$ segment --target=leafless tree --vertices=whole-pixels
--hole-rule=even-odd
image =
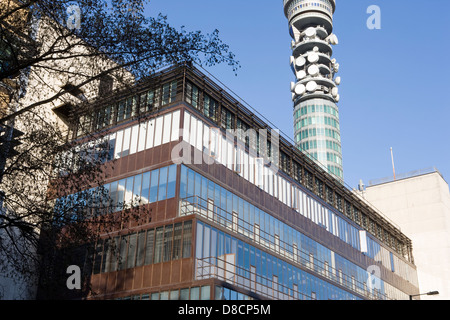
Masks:
[[[2,129],[0,163],[0,258],[0,273],[12,278],[36,279],[36,270],[42,270],[48,289],[55,273],[53,264],[42,265],[42,256],[54,262],[64,260],[64,252],[70,260],[80,247],[94,242],[100,231],[104,233],[135,217],[140,209],[110,202],[108,193],[101,187],[107,176],[109,167],[115,164],[104,160],[108,157],[108,142],[102,142],[102,136],[88,136],[87,140],[95,139],[101,143],[75,145],[68,138],[68,120],[56,117],[53,109],[66,105],[84,107],[117,90],[127,90],[162,67],[182,62],[194,62],[207,65],[226,63],[235,71],[240,67],[229,47],[221,41],[217,29],[208,35],[198,31],[191,32],[171,27],[166,16],[146,17],[144,11],[147,0],[80,0],[75,2],[66,0],[0,0],[0,125]],[[74,195],[61,201],[56,200],[67,195]]]

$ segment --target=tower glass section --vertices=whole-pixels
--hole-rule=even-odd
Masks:
[[[333,46],[338,44],[338,39],[333,33],[333,14],[335,10],[335,0],[284,0],[285,14],[289,21],[290,33],[293,39],[291,45],[293,54],[290,59],[291,68],[295,76],[295,81],[291,83],[292,98],[294,102],[294,128],[296,147],[306,153],[322,167],[343,183],[343,174],[342,153],[340,137],[339,115],[337,103],[340,99],[338,87],[341,81],[336,75],[339,70],[339,64],[332,58]]]

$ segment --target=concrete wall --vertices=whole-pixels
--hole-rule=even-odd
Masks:
[[[440,294],[436,296],[422,296],[421,299],[450,299],[450,199],[449,186],[438,172],[432,173],[386,183],[368,187],[363,194],[364,199],[368,201],[400,226],[403,232],[412,239],[414,259],[418,269],[419,285],[421,293],[438,290]]]

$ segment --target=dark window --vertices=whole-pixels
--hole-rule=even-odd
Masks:
[[[98,93],[99,97],[104,97],[112,93],[113,89],[113,85],[114,81],[112,77],[107,75],[100,77],[99,88]]]

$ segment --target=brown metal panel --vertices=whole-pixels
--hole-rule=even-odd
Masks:
[[[121,270],[117,272],[115,288],[114,291],[123,291],[125,286],[126,274],[126,270]]]
[[[172,269],[170,283],[179,283],[181,278],[181,264],[182,264],[181,260],[174,260],[171,265]]]
[[[153,269],[153,265],[147,265],[143,267],[143,276],[142,287],[151,287],[152,285],[152,279]]]
[[[115,288],[116,278],[117,272],[112,272],[107,274],[106,287],[105,291],[108,293],[114,292]]]
[[[182,263],[181,270],[181,277],[180,282],[184,282],[191,281],[193,280],[194,260],[193,258],[189,258],[185,259],[182,259],[181,262]]]
[[[161,280],[160,285],[165,285],[170,284],[171,276],[171,264],[173,263],[169,262],[165,262],[161,264]]]
[[[135,269],[127,269],[126,271],[125,269],[124,280],[124,290],[128,291],[133,289],[133,284],[135,277]]]
[[[166,201],[167,206],[166,207],[166,213],[165,215],[166,219],[172,219],[177,217],[178,201],[176,198],[174,198]]]
[[[133,289],[140,289],[144,286],[143,285],[144,267],[138,267],[134,268],[134,274]]]
[[[154,214],[154,220],[152,220],[152,222],[157,221],[161,221],[166,220],[166,201],[159,201],[158,203],[157,201],[156,214]]]
[[[136,164],[137,154],[133,154],[129,156],[128,157],[128,167],[127,172],[131,172],[136,170]]]
[[[151,286],[158,286],[161,284],[161,280],[162,264],[160,263],[153,265],[153,270],[151,278]]]

